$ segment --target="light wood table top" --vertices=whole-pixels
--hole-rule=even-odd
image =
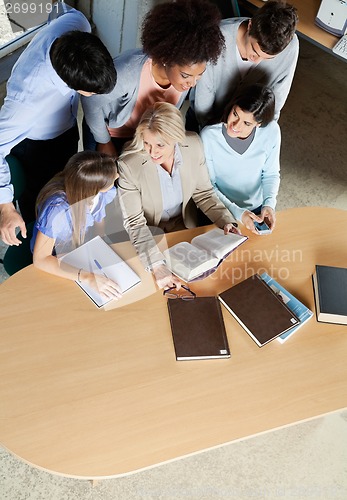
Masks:
[[[297,29],[298,33],[302,35],[309,40],[325,49],[331,50],[337,42],[339,38],[318,27],[315,23],[315,18],[318,12],[322,0],[288,0],[289,3],[297,8],[299,19]],[[245,0],[246,3],[252,4],[258,7],[262,7],[265,3],[260,0]],[[332,51],[331,54],[335,55]]]
[[[128,293],[139,294],[140,300],[106,311],[98,310],[73,282],[53,277],[29,266],[7,280],[0,287],[1,318],[0,349],[0,442],[7,449],[30,464],[61,475],[93,479],[122,475],[242,438],[347,407],[347,327],[316,322],[315,316],[282,345],[275,340],[260,349],[223,307],[223,313],[232,356],[228,359],[176,362],[165,297],[144,277],[143,289]],[[321,208],[301,208],[279,212],[277,226],[272,235],[263,236],[249,235],[249,240],[236,251],[207,279],[191,286],[198,295],[216,294],[254,273],[266,271],[314,311],[314,302],[311,275],[316,264],[347,267],[347,211]],[[169,235],[171,243],[186,239],[210,228],[199,228]]]

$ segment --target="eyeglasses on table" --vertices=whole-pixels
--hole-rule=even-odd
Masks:
[[[192,292],[188,286],[182,285],[180,288],[185,290],[189,294],[183,294],[178,293],[176,286],[171,287],[163,291],[163,295],[168,298],[173,299],[177,299],[177,298],[188,301],[190,300],[194,300],[196,296],[196,295],[193,291]],[[176,289],[176,292],[172,291]]]

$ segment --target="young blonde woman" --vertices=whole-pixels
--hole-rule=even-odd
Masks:
[[[214,223],[225,231],[239,233],[235,219],[225,207],[214,191],[208,175],[202,144],[198,135],[193,132],[186,132],[181,114],[176,107],[168,103],[155,103],[143,115],[137,127],[133,141],[127,145],[118,162],[120,202],[123,214],[125,227],[145,267],[153,273],[160,288],[173,286],[180,287],[180,282],[167,268],[162,253],[158,250],[149,226],[157,227],[166,232],[197,226],[197,206]]]
[[[105,206],[113,201],[117,193],[115,185],[115,181],[118,176],[115,160],[105,154],[91,151],[77,153],[71,157],[64,169],[49,181],[40,192],[37,201],[37,217],[34,228],[31,244],[34,266],[42,270],[57,276],[86,283],[108,299],[121,296],[118,284],[102,275],[95,275],[87,270],[74,268],[65,264],[61,265],[57,257],[81,245],[87,240],[92,229],[99,225],[99,233],[105,214]]]

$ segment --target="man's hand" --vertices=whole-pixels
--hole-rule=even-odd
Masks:
[[[22,218],[15,208],[12,203],[7,203],[5,204],[0,204],[0,237],[6,244],[19,246],[22,242],[16,237],[16,228],[18,227],[20,230],[23,238],[27,238],[27,233],[25,224]]]
[[[108,143],[104,144],[98,143],[96,148],[98,152],[104,153],[115,158],[116,159],[118,158],[118,154],[116,149],[112,141],[110,140]]]

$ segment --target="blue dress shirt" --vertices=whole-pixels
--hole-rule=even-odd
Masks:
[[[47,140],[57,137],[75,125],[76,121],[79,95],[76,91],[69,88],[60,78],[52,67],[49,54],[52,43],[59,37],[68,31],[77,30],[85,32],[91,32],[90,24],[82,13],[63,4],[59,4],[62,10],[61,16],[53,20],[36,35],[22,54],[13,68],[12,73],[7,85],[7,95],[0,112],[0,203],[10,203],[13,198],[13,187],[10,183],[10,176],[9,167],[5,159],[13,147],[26,138],[34,140]]]
[[[39,213],[33,229],[33,235],[30,242],[31,251],[33,251],[38,231],[50,238],[54,239],[54,254],[60,256],[70,251],[74,248],[72,240],[73,225],[70,207],[65,194],[58,193],[53,195],[44,202],[43,206],[39,208]],[[85,230],[86,229],[85,241],[89,239],[88,231],[96,222],[100,222],[106,217],[106,206],[114,200],[117,194],[117,187],[113,187],[106,192],[100,192],[95,201],[95,206],[86,210]]]
[[[156,165],[161,187],[163,208],[161,219],[161,222],[169,221],[172,218],[176,217],[182,213],[182,209],[183,197],[181,181],[180,170],[179,170],[182,164],[182,156],[177,143],[175,146],[174,158],[174,162],[171,175],[160,165]]]

